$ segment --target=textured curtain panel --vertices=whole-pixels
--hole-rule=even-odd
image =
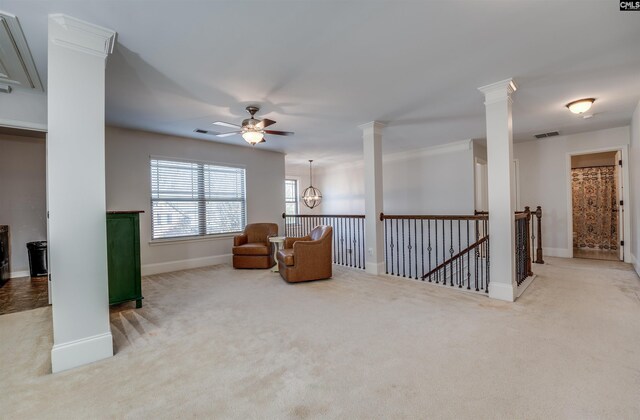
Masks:
[[[572,169],[573,228],[573,248],[600,250],[613,250],[617,249],[618,210],[616,193],[617,185],[615,166],[605,166],[601,167],[593,167]]]

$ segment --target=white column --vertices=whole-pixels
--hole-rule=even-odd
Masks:
[[[513,150],[511,95],[517,88],[511,78],[496,83],[478,88],[485,96],[487,142],[488,198],[490,248],[490,275],[489,296],[493,298],[508,301],[514,301],[516,296],[515,269],[515,243],[514,208],[515,182],[512,169],[513,163]]]
[[[379,122],[374,121],[360,126],[363,133],[365,196],[365,235],[366,255],[365,260],[366,272],[377,275],[384,273],[383,225],[379,217],[383,210],[382,163],[382,130],[385,125]]]
[[[54,342],[51,354],[53,373],[113,356],[113,351],[109,317],[106,242],[105,166],[104,116],[105,100],[105,72],[106,58],[112,51],[116,32],[63,15],[49,15],[48,50],[48,120],[47,159],[50,269],[52,282],[52,303]]]

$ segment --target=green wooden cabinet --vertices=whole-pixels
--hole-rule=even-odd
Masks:
[[[108,266],[109,304],[115,304],[135,300],[137,309],[142,306],[141,278],[140,257],[139,212],[107,212],[107,246]]]

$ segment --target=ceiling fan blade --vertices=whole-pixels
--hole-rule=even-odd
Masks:
[[[220,134],[216,134],[216,136],[220,138],[227,137],[234,135],[240,134],[243,132],[241,131],[236,131],[234,132],[224,133]]]
[[[198,128],[194,130],[195,133],[211,135],[215,135],[216,136],[220,134],[222,134],[217,132]]]
[[[213,125],[217,125],[232,128],[242,128],[239,125],[225,122],[220,121],[216,121],[211,124]]]
[[[271,125],[276,123],[277,122],[266,118],[256,124],[256,128],[259,129],[263,129]]]
[[[265,133],[274,135],[278,135],[287,136],[294,135],[294,132],[281,131],[273,130],[264,130]]]

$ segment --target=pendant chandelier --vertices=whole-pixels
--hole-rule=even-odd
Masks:
[[[322,199],[322,195],[320,190],[312,186],[312,169],[311,167],[313,160],[309,160],[310,168],[310,185],[303,191],[302,198],[303,202],[308,208],[312,209],[320,204]]]

